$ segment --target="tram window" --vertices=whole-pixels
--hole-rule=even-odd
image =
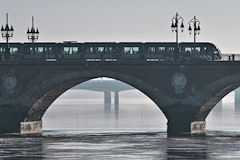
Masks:
[[[165,51],[165,47],[158,47],[158,50],[161,51]]]
[[[45,47],[34,47],[34,53],[41,53],[49,51],[47,49],[49,48]],[[33,52],[31,51],[33,51],[33,47],[29,47],[29,49],[28,47],[29,51]]]
[[[201,51],[200,47],[195,47],[195,51],[200,52]]]
[[[113,48],[111,47],[102,47],[103,49],[102,53],[103,52],[112,52]]]
[[[94,51],[94,48],[93,47],[89,47],[87,50],[91,53],[95,52]]]
[[[218,54],[220,53],[216,50],[214,50],[214,54]]]
[[[201,53],[204,54],[208,54],[208,48],[207,47],[203,47]]]
[[[164,47],[157,47],[157,52],[165,52],[166,48]]]
[[[185,47],[185,52],[191,53],[192,49],[191,47]]]
[[[75,53],[78,52],[78,47],[72,47],[72,51]]]
[[[101,52],[100,53],[104,51],[104,47],[97,47],[97,52]]]
[[[18,52],[18,48],[12,47],[10,49],[11,54],[12,53]]]
[[[111,47],[105,47],[105,51],[108,52],[112,52],[113,48]]]
[[[64,47],[64,53],[69,53],[70,49],[69,47]]]
[[[0,48],[0,52],[5,52],[5,48],[1,47]]]
[[[124,53],[127,54],[131,54],[131,47],[124,47]]]
[[[155,47],[149,47],[148,50],[149,53],[155,53]]]
[[[200,54],[200,47],[194,47],[196,48],[192,48],[192,53],[195,54]]]
[[[174,47],[168,47],[168,52],[172,52],[176,49]]]
[[[64,53],[72,54],[77,52],[78,51],[78,47],[64,47]]]
[[[139,47],[124,47],[124,53],[127,54],[134,54],[139,52]]]
[[[48,50],[49,53],[53,52],[52,51],[52,47],[49,47]]]
[[[43,47],[37,47],[37,51],[36,52],[42,53],[44,49]]]
[[[132,47],[133,54],[140,52],[139,51],[139,47]]]
[[[34,48],[32,47],[27,48],[29,49],[30,53],[33,53],[33,49],[35,49],[34,53],[35,52],[37,52],[35,46]]]

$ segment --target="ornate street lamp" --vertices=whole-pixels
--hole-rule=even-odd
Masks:
[[[172,19],[172,25],[171,26],[172,32],[176,32],[176,43],[179,50],[178,38],[178,36],[179,24],[181,23],[180,27],[182,32],[184,31],[184,24],[183,23],[184,19],[177,13],[176,14]]]
[[[14,30],[12,24],[10,28],[9,26],[8,21],[8,13],[6,13],[6,23],[5,28],[2,24],[1,30],[2,38],[5,39],[7,44],[5,50],[5,54],[3,56],[3,61],[4,61],[10,57],[10,54],[9,41],[13,36]]]
[[[27,34],[28,40],[32,42],[33,44],[37,39],[38,41],[39,35],[39,31],[37,27],[35,30],[34,25],[34,17],[32,17],[32,26],[30,30],[28,27]]]
[[[200,33],[200,22],[196,17],[195,15],[194,18],[189,21],[189,29],[188,29],[190,36],[192,33],[193,30],[194,40],[194,43],[196,43],[196,35],[199,35]],[[193,26],[193,29],[192,28]]]

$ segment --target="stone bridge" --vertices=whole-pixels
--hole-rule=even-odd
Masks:
[[[176,135],[186,133],[205,133],[205,119],[214,106],[226,95],[240,86],[240,63],[232,61],[226,62],[179,62],[174,62],[110,62],[106,63],[90,62],[64,62],[15,63],[8,63],[0,65],[0,133],[7,133],[20,132],[25,133],[38,133],[42,131],[41,124],[41,118],[49,107],[62,93],[76,85],[94,78],[107,77],[122,81],[134,87],[142,92],[150,98],[162,111],[168,120],[168,129],[167,131],[169,135]]]

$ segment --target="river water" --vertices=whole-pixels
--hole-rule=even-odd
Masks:
[[[165,159],[169,160],[182,159],[196,159],[194,160],[219,159],[224,160],[229,159],[233,160],[240,159],[240,114],[234,113],[233,92],[223,99],[223,113],[211,112],[207,119],[207,135],[199,137],[195,136],[172,138],[167,137],[167,121],[162,113],[153,102],[139,92],[133,91],[124,92],[120,93],[120,109],[118,114],[115,113],[113,104],[111,113],[104,113],[103,106],[103,95],[100,93],[71,90],[62,96],[48,109],[43,118],[43,127],[44,131],[43,135],[39,137],[5,136],[0,136],[0,159],[38,160],[67,159],[78,159],[89,160],[93,159],[104,160],[120,160],[132,159],[136,160]]]

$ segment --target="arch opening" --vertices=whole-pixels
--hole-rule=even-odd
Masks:
[[[240,87],[240,73],[236,73],[238,74],[234,74],[227,76],[225,76],[209,84],[203,88],[202,87],[201,91],[204,95],[204,97],[202,100],[201,106],[196,116],[196,120],[203,121],[205,120],[213,108],[227,95],[231,92]]]
[[[232,91],[228,92],[219,102],[218,104],[214,106],[214,107],[211,111],[206,118],[207,128],[207,130],[212,131],[231,132],[240,132],[239,124],[240,118],[240,109],[239,111],[240,105],[240,88],[237,88]]]
[[[26,122],[37,121],[41,121],[42,118],[44,114],[54,101],[62,94],[71,88],[77,85],[92,79],[103,77],[112,78],[130,85],[136,89],[137,89],[149,99],[150,98],[153,104],[161,109],[161,107],[159,107],[159,103],[156,103],[155,99],[154,98],[154,93],[152,92],[153,88],[152,86],[140,80],[130,76],[122,74],[109,72],[105,72],[101,71],[100,73],[96,71],[89,72],[85,71],[85,72],[75,74],[61,75],[60,77],[56,77],[53,79],[47,81],[53,82],[53,85],[48,84],[43,87],[46,87],[40,90],[43,92],[42,96],[34,102],[27,116],[24,121]],[[29,93],[34,93],[34,91],[32,91]],[[40,91],[38,90],[37,90],[36,92]],[[37,88],[39,87],[34,87]]]
[[[113,131],[118,132],[147,131],[166,131],[166,119],[164,115],[154,102],[143,93],[135,88],[120,81],[114,79],[104,78],[98,78],[86,81],[66,91],[58,98],[54,102],[48,109],[42,118],[44,130],[69,130],[67,131],[77,130],[83,132],[92,132],[96,131],[101,132],[108,132]],[[110,110],[106,110],[105,103],[109,103],[106,99],[106,94],[103,92],[111,92],[110,105]],[[115,99],[115,92],[119,92],[119,108],[116,108]]]
[[[203,87],[199,90],[199,94],[197,94],[196,98],[197,98],[201,101],[197,101],[199,102],[199,107],[196,113],[195,117],[195,121],[204,123],[205,124],[207,129],[215,129],[220,130],[213,126],[219,124],[225,124],[221,122],[223,121],[219,115],[217,120],[217,115],[212,113],[215,111],[212,111],[214,107],[219,105],[218,103],[231,92],[240,87],[240,73],[235,73],[237,74],[232,74],[227,76],[223,74],[222,78],[219,78]],[[210,119],[217,123],[209,123]],[[208,116],[211,111],[213,112]],[[206,122],[207,120],[207,124],[206,126]]]

